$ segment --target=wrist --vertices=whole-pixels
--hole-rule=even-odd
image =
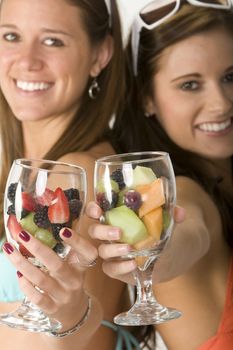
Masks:
[[[45,334],[52,337],[61,338],[71,335],[76,332],[85,324],[88,319],[90,315],[92,304],[92,300],[90,296],[89,295],[85,295],[87,296],[87,306],[83,315],[81,319],[72,327],[60,332],[50,332]]]

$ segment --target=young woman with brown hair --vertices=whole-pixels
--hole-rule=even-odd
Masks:
[[[233,194],[232,171],[233,139],[233,15],[231,1],[161,0],[154,0],[143,7],[135,20],[132,30],[132,49],[129,58],[129,83],[130,91],[125,101],[125,108],[121,118],[117,118],[114,129],[119,152],[161,150],[169,152],[174,166],[177,183],[177,203],[185,208],[185,220],[177,226],[164,253],[155,265],[153,273],[155,294],[163,305],[171,305],[182,311],[183,315],[179,319],[156,326],[156,332],[163,340],[163,346],[159,342],[155,343],[153,327],[144,336],[144,340],[151,338],[145,349],[194,350],[230,350],[233,346],[233,320],[232,297],[233,289],[232,230]],[[107,259],[121,255],[121,244],[111,245],[111,249],[104,244],[99,247],[99,254],[105,259],[103,269],[109,276],[133,283],[131,272],[135,269],[135,261],[117,263]],[[109,228],[96,225],[91,228],[90,233],[92,237],[107,240]]]
[[[108,140],[108,126],[110,118],[117,110],[118,103],[124,90],[124,80],[118,80],[118,74],[122,69],[123,61],[120,26],[116,3],[112,0],[2,0],[0,6],[0,78],[1,94],[0,98],[1,176],[0,182],[1,214],[4,190],[8,173],[13,160],[17,158],[41,158],[61,161],[80,165],[86,169],[88,177],[88,201],[93,197],[93,166],[96,158],[114,152]],[[51,250],[50,257],[50,274],[43,273],[35,267],[29,266],[24,257],[4,243],[5,238],[2,214],[1,217],[1,244],[3,248],[0,253],[0,314],[16,309],[15,302],[22,298],[22,292],[46,313],[62,322],[63,326],[61,330],[66,336],[62,338],[15,330],[0,325],[1,347],[5,349],[20,350],[27,348],[40,349],[109,349],[114,347],[115,340],[110,329],[99,326],[102,318],[111,320],[113,316],[120,308],[118,299],[124,291],[122,282],[114,282],[103,273],[99,264],[88,270],[79,264],[73,265],[61,260]],[[97,249],[83,237],[69,230],[69,235],[63,231],[59,234],[73,248],[74,254],[81,254],[87,262],[97,258]],[[30,252],[44,260],[48,251],[44,245],[31,237],[28,242],[22,242]],[[85,290],[92,295],[92,304],[89,317],[79,331],[75,331],[87,309],[87,298]],[[83,235],[87,232],[88,218],[83,218],[80,231]],[[116,295],[110,303],[107,297],[115,291]],[[20,272],[19,277],[20,290],[17,281],[16,269]],[[41,294],[34,284],[41,288],[45,293]],[[12,262],[15,268],[11,267]]]

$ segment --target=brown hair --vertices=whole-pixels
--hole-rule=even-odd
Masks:
[[[222,221],[224,237],[229,246],[233,248],[233,237],[232,233],[233,221],[232,213],[233,211],[233,199],[231,195],[220,188],[218,184],[221,179],[217,178],[212,178],[201,165],[207,161],[196,154],[186,151],[175,144],[168,136],[155,117],[150,118],[146,118],[144,114],[144,105],[145,97],[151,96],[152,90],[152,80],[154,76],[159,69],[159,59],[162,52],[165,48],[193,35],[215,28],[223,28],[233,35],[233,12],[228,10],[219,10],[210,8],[198,7],[185,3],[177,13],[168,20],[155,29],[150,31],[145,29],[142,30],[140,39],[138,65],[138,76],[134,79],[132,71],[131,49],[130,44],[127,53],[127,66],[128,94],[125,98],[123,111],[116,121],[113,132],[115,143],[115,148],[120,152],[139,151],[160,150],[167,151],[171,157],[176,175],[185,175],[197,181],[212,198],[219,210]],[[148,330],[141,328],[141,333],[138,329],[138,336],[143,342],[146,333],[147,338],[153,333],[153,329]],[[150,349],[150,346],[145,347]]]
[[[111,28],[109,25],[109,15],[104,0],[65,0],[81,9],[84,28],[86,29],[90,42],[96,45],[105,39],[108,34],[112,34],[114,41],[114,54],[108,66],[102,71],[98,77],[98,82],[100,87],[100,91],[96,99],[90,99],[88,93],[88,89],[91,83],[91,77],[84,92],[81,104],[78,112],[74,115],[73,119],[64,131],[62,135],[43,158],[55,160],[68,153],[87,150],[94,144],[107,137],[109,121],[114,113],[117,111],[118,105],[124,90],[124,80],[123,75],[119,79],[119,72],[123,72],[124,62],[121,35],[120,22],[115,0],[111,0]],[[24,156],[23,138],[22,131],[21,122],[16,119],[12,113],[2,93],[0,91],[0,137],[2,149],[0,189],[0,236],[3,231],[2,207],[3,203],[3,195],[8,173],[13,160]],[[98,125],[95,124],[98,120]]]

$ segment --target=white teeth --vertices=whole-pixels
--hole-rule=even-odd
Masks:
[[[229,119],[224,122],[218,123],[204,123],[198,126],[199,129],[203,131],[210,132],[217,132],[222,131],[228,128],[231,124],[231,119]]]
[[[50,85],[47,83],[42,82],[38,82],[34,83],[35,82],[29,82],[17,80],[16,83],[17,87],[25,91],[31,91],[29,92],[36,91],[46,90],[48,89]]]

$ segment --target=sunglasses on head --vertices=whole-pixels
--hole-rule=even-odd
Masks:
[[[106,7],[109,15],[109,26],[111,27],[112,22],[111,21],[111,0],[104,0],[105,2]]]
[[[132,48],[133,66],[134,74],[137,75],[138,53],[140,34],[142,28],[147,28],[145,29],[151,30],[155,28],[165,21],[170,17],[174,15],[179,9],[184,0],[156,0],[150,1],[148,0],[148,4],[141,9],[137,15],[134,21],[132,28],[132,36],[131,40]],[[231,0],[185,0],[190,4],[195,6],[211,8],[220,9],[230,9],[232,6]]]

